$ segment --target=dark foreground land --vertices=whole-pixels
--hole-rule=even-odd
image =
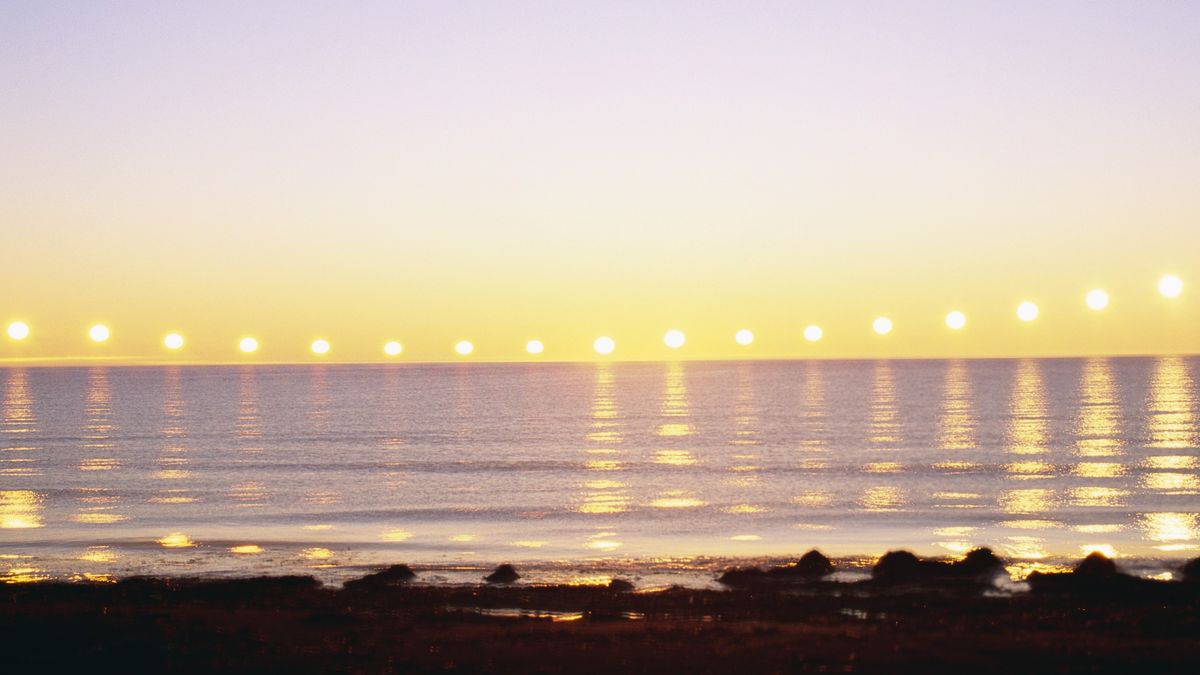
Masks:
[[[1079,585],[1064,581],[1031,593],[995,596],[976,586],[947,582],[838,584],[820,581],[753,583],[722,591],[674,589],[649,593],[602,587],[480,585],[463,587],[381,582],[342,589],[327,588],[306,577],[213,581],[133,579],[113,584],[32,584],[0,588],[0,647],[4,672],[365,672],[737,672],[1104,673],[1195,672],[1200,663],[1200,584],[1114,580]]]

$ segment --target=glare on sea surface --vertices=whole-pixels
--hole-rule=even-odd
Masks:
[[[195,542],[182,532],[173,532],[155,541],[165,548],[190,548],[196,546]]]
[[[7,328],[7,333],[10,338],[14,340],[23,340],[28,337],[30,330],[29,326],[25,323],[21,321],[14,321]]]
[[[99,343],[107,341],[110,336],[110,331],[108,327],[102,324],[93,325],[89,330],[89,338],[93,341]]]
[[[263,553],[265,551],[261,546],[252,544],[246,545],[237,545],[230,548],[228,552],[238,555],[255,555]]]
[[[460,355],[465,356],[471,354],[474,349],[474,345],[470,341],[462,340],[455,345],[455,351]]]
[[[1085,298],[1085,301],[1088,307],[1097,311],[1105,309],[1109,303],[1109,296],[1106,291],[1097,288],[1088,292]]]
[[[1025,322],[1030,322],[1036,319],[1039,314],[1039,309],[1035,303],[1028,301],[1023,301],[1017,308],[1016,313],[1019,319]]]
[[[544,344],[540,341],[535,339],[528,342],[525,348],[527,353],[534,355],[541,354],[544,350]]]
[[[168,349],[177,350],[183,347],[185,340],[179,333],[171,333],[164,337],[164,344]]]
[[[1158,283],[1158,290],[1165,298],[1175,298],[1182,294],[1183,288],[1183,282],[1178,276],[1172,275],[1166,275],[1161,278]]]
[[[389,341],[384,346],[384,353],[390,356],[395,356],[401,354],[403,350],[401,343],[394,341]]]
[[[245,353],[252,353],[258,350],[259,345],[257,340],[251,337],[246,337],[239,341],[239,350]]]
[[[311,349],[313,353],[320,355],[327,354],[330,349],[330,343],[323,339],[317,339],[311,345]]]
[[[803,334],[805,339],[811,342],[819,341],[823,335],[823,331],[820,326],[812,325],[805,327]]]
[[[872,325],[874,332],[880,335],[887,335],[893,330],[893,323],[891,319],[886,317],[879,317],[874,320]]]
[[[685,336],[681,331],[672,329],[666,332],[663,338],[664,343],[668,348],[677,349],[683,346],[686,340]]]
[[[615,342],[611,337],[601,336],[594,341],[593,346],[595,352],[604,355],[611,354],[615,348]]]
[[[740,329],[735,335],[735,340],[739,345],[746,346],[751,344],[754,340],[754,335],[749,329]]]
[[[953,330],[961,330],[966,324],[966,316],[960,311],[955,310],[949,313],[945,318],[945,322],[948,327]]]

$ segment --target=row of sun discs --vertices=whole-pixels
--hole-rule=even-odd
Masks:
[[[1166,298],[1175,298],[1182,294],[1183,282],[1179,277],[1168,275],[1160,279],[1157,290]],[[1092,310],[1099,311],[1108,307],[1110,300],[1108,293],[1102,289],[1093,289],[1086,294],[1085,303]],[[1016,315],[1022,322],[1033,322],[1039,315],[1039,307],[1031,301],[1023,301],[1016,307]],[[12,340],[23,340],[30,336],[30,327],[25,322],[15,321],[8,326],[7,333]],[[669,348],[678,349],[684,346],[687,336],[681,331],[672,329],[666,332],[663,338],[664,344]],[[956,310],[948,313],[945,318],[945,325],[952,330],[961,330],[966,326],[967,318],[963,312]],[[614,352],[617,343],[610,337],[602,335],[594,341],[593,348],[596,353],[606,355]],[[100,343],[107,342],[112,335],[110,329],[101,323],[91,327],[87,333],[93,342]],[[888,335],[894,328],[891,318],[881,316],[873,320],[872,329],[879,335]],[[173,351],[181,350],[185,344],[185,338],[179,333],[170,333],[163,338],[164,346]],[[243,337],[238,344],[239,351],[249,354],[258,351],[259,343],[254,337]],[[823,329],[817,325],[809,325],[803,331],[804,338],[810,342],[817,342],[823,338]],[[755,336],[749,329],[741,329],[734,334],[735,343],[744,346],[752,344]],[[314,354],[321,355],[329,353],[331,346],[326,339],[316,339],[309,347]],[[403,352],[403,345],[397,341],[388,341],[382,349],[389,356],[397,356]],[[455,352],[462,356],[470,355],[474,350],[474,344],[467,340],[456,342]],[[542,354],[546,346],[539,340],[530,340],[525,347],[526,352],[532,355]]]

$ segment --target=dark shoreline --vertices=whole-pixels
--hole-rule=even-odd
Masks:
[[[1076,572],[1033,579],[1030,593],[998,593],[969,569],[905,558],[890,572],[862,582],[827,582],[797,565],[736,577],[728,590],[671,588],[641,593],[620,582],[607,586],[517,584],[431,585],[413,581],[406,567],[397,566],[337,589],[303,576],[221,580],[133,578],[111,583],[32,583],[0,587],[0,638],[9,672],[85,669],[90,672],[284,672],[962,672],[1190,672],[1200,661],[1200,583],[1152,581],[1121,575],[1104,559],[1081,564]]]

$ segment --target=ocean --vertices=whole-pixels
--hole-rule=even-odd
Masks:
[[[707,584],[722,566],[790,559],[814,546],[840,560],[851,577],[886,550],[905,548],[923,555],[957,556],[975,546],[989,546],[1009,561],[1016,580],[1030,570],[1059,568],[1101,549],[1138,574],[1167,578],[1183,559],[1200,555],[1200,357],[966,360],[680,362],[663,363],[81,367],[0,368],[0,580],[108,578],[140,574],[215,576],[302,573],[337,582],[384,563],[408,562],[433,580],[472,580],[496,562],[512,562],[541,580],[589,580],[619,574],[651,582]]]

